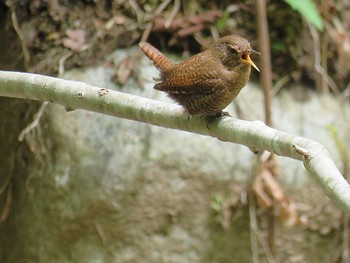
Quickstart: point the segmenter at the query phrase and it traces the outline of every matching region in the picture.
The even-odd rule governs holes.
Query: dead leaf
[[[62,43],[63,43],[64,46],[74,51],[80,52],[85,50],[86,49],[85,40],[85,31],[80,29],[77,30],[69,29],[66,32],[66,36],[67,34],[68,38],[64,38]]]
[[[135,67],[135,65],[132,60],[128,57],[125,57],[117,67],[117,70],[114,78],[120,85],[124,85],[132,74],[133,74]]]
[[[218,10],[212,10],[199,15],[194,15],[186,17],[177,18],[171,21],[170,25],[167,25],[167,19],[160,16],[156,16],[153,21],[154,23],[152,30],[156,32],[159,31],[171,32],[175,32],[178,36],[183,37],[194,34],[194,33],[210,27],[212,25],[217,21],[217,19],[223,16],[222,12]]]

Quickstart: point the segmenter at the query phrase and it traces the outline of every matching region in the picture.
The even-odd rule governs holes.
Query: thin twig
[[[349,215],[345,214],[343,220],[343,226],[344,228],[342,232],[343,233],[342,238],[343,236],[342,249],[342,262],[350,262],[350,253],[349,249],[350,243],[350,233],[349,224],[350,220]]]
[[[11,17],[14,29],[18,36],[20,40],[23,53],[25,62],[26,67],[29,64],[30,60],[30,54],[26,45],[25,40],[22,33],[18,23],[16,12],[15,8],[14,10],[11,10]]]
[[[256,211],[254,197],[252,189],[250,192],[249,190],[249,210],[250,230],[250,238],[252,255],[253,263],[259,263],[258,241],[257,238],[257,231],[258,227],[256,215]]]
[[[276,82],[272,90],[272,97],[274,97],[280,90],[282,88],[290,81],[290,77],[289,75],[285,75]]]
[[[140,42],[146,42],[149,36],[153,26],[153,22],[149,22],[146,26],[146,27],[142,35]]]
[[[342,93],[341,97],[344,99],[347,99],[350,95],[350,80],[349,83],[348,83],[346,88]]]
[[[273,126],[272,115],[272,75],[271,56],[269,34],[267,17],[266,10],[266,4],[265,0],[256,0],[256,4],[258,24],[259,45],[261,50],[261,59],[262,63],[261,70],[261,84],[263,88],[264,96],[265,122],[267,126]],[[264,251],[270,263],[274,261],[273,257],[275,249],[275,225],[274,223],[275,219],[273,215],[271,215],[273,212],[273,207],[271,207],[268,212],[269,212],[268,225],[269,225],[268,232],[268,251]],[[271,161],[275,163],[274,166],[278,166],[277,165],[276,157]],[[268,161],[264,161],[265,164]],[[268,252],[271,254],[266,254]]]
[[[95,221],[93,221],[93,223],[97,233],[101,240],[102,245],[105,246],[106,244],[106,239],[103,229],[99,223]]]
[[[328,34],[324,34],[322,38],[321,57],[321,63],[326,75],[322,74],[321,77],[321,81],[322,91],[327,94],[329,93],[329,88],[326,76],[328,76],[328,65],[327,61],[328,53]]]
[[[171,1],[172,0],[166,0],[164,1],[163,1],[161,5],[158,5],[160,6],[156,9],[155,14],[158,15],[168,6]]]
[[[67,59],[74,54],[72,53],[74,52],[68,51],[67,53],[60,58],[59,63],[58,77],[62,77],[62,74],[63,76],[65,70],[64,68],[64,64]]]
[[[174,19],[180,8],[181,3],[180,0],[175,0],[174,3],[174,7],[165,23],[165,28],[169,28],[171,24]]]
[[[261,53],[261,59],[262,63],[261,70],[261,83],[263,88],[264,94],[265,118],[265,122],[267,126],[272,126],[272,113],[271,109],[272,99],[272,73],[270,56],[270,48],[269,33],[266,12],[266,5],[265,0],[256,0],[256,6],[258,17],[258,25],[259,45]]]
[[[41,118],[45,109],[48,104],[48,102],[43,102],[40,107],[38,111],[35,116],[33,121],[23,129],[18,137],[18,140],[21,142],[28,133],[39,125],[40,121]]]
[[[216,42],[219,38],[220,37],[216,26],[212,25],[211,27],[210,25],[210,30],[213,40]]]
[[[252,191],[249,191],[249,204],[250,226],[250,230],[251,228],[250,234],[252,247],[253,261],[254,262],[259,262],[258,251],[257,241],[258,241],[264,252],[266,258],[269,263],[276,263],[276,262],[269,248],[266,244],[266,243],[263,239],[261,234],[259,230],[256,218],[255,201]]]
[[[138,24],[139,25],[141,25],[141,19],[142,21],[141,17],[143,16],[142,13],[143,13],[137,2],[134,0],[129,0],[130,5],[134,10],[135,11]]]
[[[148,38],[153,26],[153,21],[152,21],[147,24],[145,29],[143,33],[141,38],[141,42],[143,42],[147,41]],[[172,0],[166,0],[156,9],[154,17],[160,14],[168,5],[171,1]]]
[[[10,213],[11,209],[12,200],[13,200],[12,184],[8,184],[10,185],[7,188],[7,192],[6,196],[5,203],[1,212],[0,217],[0,222],[4,222],[8,217]]]
[[[317,31],[313,26],[308,23],[308,25],[314,44],[314,50],[315,50],[314,54],[315,58],[314,63],[315,70],[319,73],[321,77],[325,77],[326,80],[328,84],[332,90],[336,95],[340,95],[340,91],[338,87],[331,77],[330,77],[321,65],[321,61],[320,40]]]

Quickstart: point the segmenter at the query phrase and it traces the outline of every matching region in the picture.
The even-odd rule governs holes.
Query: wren
[[[252,65],[258,72],[259,70],[250,57],[251,54],[261,54],[252,49],[249,42],[245,39],[236,35],[229,35],[220,39],[208,49],[191,57],[183,62],[177,64],[172,62],[162,53],[150,44],[146,42],[141,42],[139,46],[148,58],[153,61],[154,65],[160,72],[159,82],[155,84],[154,89],[166,92],[174,100],[184,107],[187,113],[191,115],[219,115],[223,114],[222,110],[228,106],[246,84],[249,79]]]

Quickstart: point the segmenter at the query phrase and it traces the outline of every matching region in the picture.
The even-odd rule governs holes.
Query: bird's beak
[[[248,53],[244,53],[241,57],[241,58],[243,61],[243,62],[248,64],[252,66],[259,72],[261,71],[259,69],[251,59]],[[257,51],[251,49],[251,50],[248,51],[251,53],[261,55],[261,53]]]

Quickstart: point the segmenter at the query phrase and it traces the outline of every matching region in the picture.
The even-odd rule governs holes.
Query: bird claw
[[[214,115],[208,115],[206,116],[207,122],[207,128],[210,129],[210,124],[217,120],[219,118],[224,116],[228,116],[231,117],[231,116],[228,112],[222,111]]]
[[[227,116],[232,117],[229,113],[225,111],[221,111],[221,112],[214,116],[220,117],[223,116]]]

